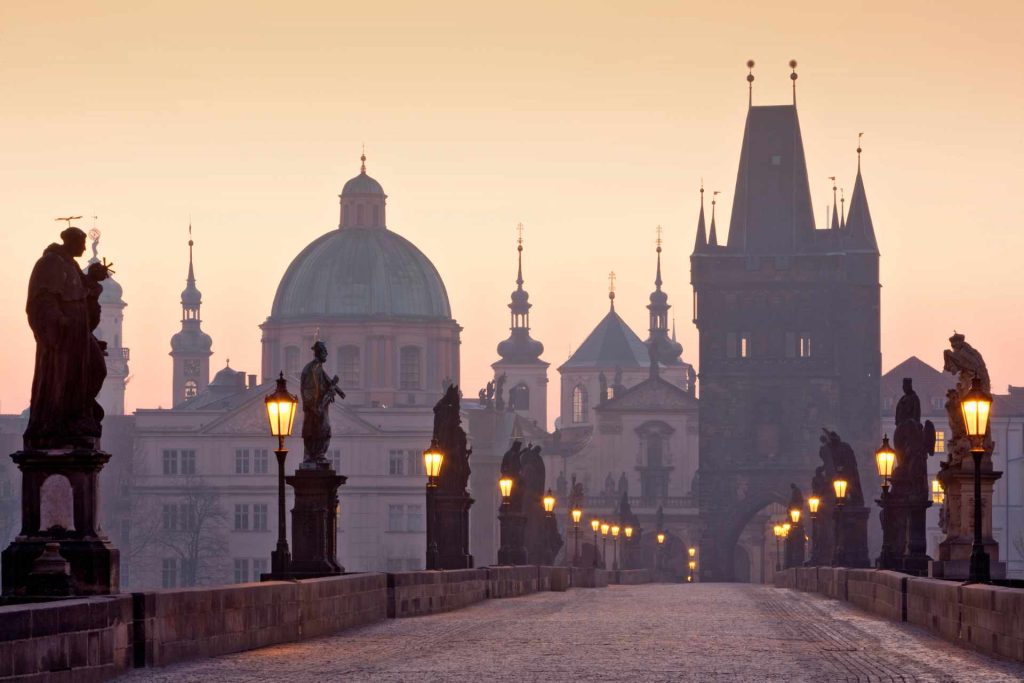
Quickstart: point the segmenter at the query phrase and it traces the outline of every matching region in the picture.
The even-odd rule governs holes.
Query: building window
[[[811,348],[811,339],[809,335],[804,334],[799,337],[799,344],[798,353],[800,358],[810,358],[812,353]]]
[[[750,355],[750,333],[741,333],[739,340],[739,358],[748,358]]]
[[[892,410],[894,403],[894,399],[891,397],[886,397],[883,401],[883,408],[886,410]]]
[[[190,379],[185,382],[184,389],[184,398],[188,399],[192,398],[196,396],[198,392],[198,383],[194,380]]]
[[[165,530],[177,530],[178,526],[178,515],[177,517],[178,508],[176,504],[164,504],[162,507],[162,516],[163,522],[161,527]]]
[[[250,527],[249,524],[249,504],[235,504],[234,509],[234,531],[248,531]]]
[[[771,166],[781,166],[782,160],[781,155],[771,155]]]
[[[337,351],[338,357],[338,371],[340,379],[340,383],[342,387],[358,387],[360,383],[360,349],[356,346],[340,346]]]
[[[236,449],[235,454],[235,474],[249,474],[250,470],[250,454],[249,449]]]
[[[586,421],[588,413],[588,402],[586,388],[582,385],[578,385],[573,389],[572,396],[572,422],[576,424],[582,423]]]
[[[233,562],[234,568],[234,583],[245,583],[249,581],[249,558],[234,558]]]
[[[530,393],[529,388],[526,384],[521,382],[509,390],[509,407],[513,410],[529,410],[530,406]]]
[[[944,403],[942,397],[932,397],[931,400],[932,408],[936,410],[942,409]]]
[[[178,586],[178,573],[177,569],[178,565],[177,558],[162,558],[161,584],[163,588],[173,588]]]
[[[400,389],[405,390],[415,390],[420,388],[421,376],[421,355],[420,348],[407,346],[402,348],[400,354]]]
[[[410,476],[419,475],[423,474],[422,454],[415,450],[409,450],[407,453],[407,461],[406,474]]]
[[[336,473],[341,471],[341,453],[340,449],[332,449],[328,454],[331,464],[332,468]]]
[[[267,449],[254,449],[253,473],[258,474],[264,474],[268,473],[269,454]]]
[[[404,505],[388,505],[388,509],[387,532],[398,532],[405,531]]]
[[[163,458],[163,475],[178,475],[178,450],[163,450],[162,454]]]
[[[261,575],[268,572],[268,562],[266,558],[254,558],[252,561],[252,580],[256,581],[260,579]]]
[[[945,439],[945,434],[943,430],[936,430],[935,434],[934,453],[941,453],[945,452],[946,448]]]
[[[404,476],[404,467],[406,456],[405,451],[399,450],[391,450],[389,453],[389,459],[388,474],[392,476]]]
[[[181,462],[180,473],[183,475],[194,475],[196,472],[196,450],[186,449],[180,452]]]
[[[420,532],[424,531],[424,519],[423,506],[419,504],[411,504],[406,506],[407,526],[407,530],[411,532]]]
[[[299,372],[299,348],[296,346],[289,346],[284,349],[284,372],[288,375],[297,375]]]
[[[253,530],[258,531],[268,531],[268,504],[253,504]]]

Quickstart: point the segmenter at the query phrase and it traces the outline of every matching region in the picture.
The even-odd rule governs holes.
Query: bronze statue
[[[928,498],[927,458],[934,453],[935,430],[933,424],[929,419],[922,426],[920,400],[913,388],[912,378],[903,378],[903,394],[897,404],[895,414],[896,427],[893,436],[893,446],[897,456],[893,476],[893,494],[898,495],[911,495],[923,498]]]
[[[106,375],[104,344],[92,335],[100,320],[99,296],[102,290],[100,283],[112,272],[106,263],[92,263],[84,274],[74,260],[85,252],[86,233],[75,227],[69,227],[60,233],[62,244],[50,244],[35,265],[30,277],[26,308],[29,323],[37,344],[28,425],[24,435],[25,449],[43,449],[67,447],[98,448],[103,411],[96,399]]]
[[[859,470],[855,455],[851,446],[847,443],[842,441],[838,433],[824,429],[825,435],[822,439],[823,444],[822,449],[823,453],[822,458],[826,465],[831,462],[834,468],[834,476],[840,476],[846,479],[847,485],[845,504],[851,506],[862,507],[864,503],[863,491],[859,476]]]
[[[303,416],[302,436],[304,443],[304,458],[301,467],[305,469],[326,468],[328,464],[326,454],[331,438],[331,430],[328,413],[329,405],[334,402],[336,396],[345,399],[345,393],[337,386],[339,379],[337,374],[331,379],[322,367],[328,355],[326,346],[322,341],[316,341],[312,347],[314,358],[301,371],[301,392]]]

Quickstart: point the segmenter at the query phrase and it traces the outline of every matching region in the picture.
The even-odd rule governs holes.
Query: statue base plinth
[[[927,570],[927,575],[932,578],[962,581],[968,580],[970,573],[970,559],[965,560],[933,560],[928,563]],[[991,579],[1001,580],[1006,578],[1006,562],[992,561],[990,554],[989,571]]]
[[[98,527],[98,474],[112,455],[99,450],[79,448],[60,448],[47,450],[33,449],[16,452],[10,456],[22,472],[21,532],[0,556],[2,592],[4,596],[49,595],[85,596],[110,594],[119,592],[119,553]],[[65,580],[34,565],[46,549],[47,544],[57,544],[56,552],[68,563]]]
[[[332,469],[298,469],[293,476],[286,477],[286,482],[294,489],[294,507],[292,511],[292,554],[286,577],[294,579],[314,578],[342,574],[344,569],[337,560],[337,532],[338,488],[345,483],[346,477],[337,475]]]
[[[467,493],[447,494],[438,490],[434,499],[436,522],[434,537],[438,552],[438,569],[449,570],[474,568],[474,558],[469,552],[469,511],[474,501]]]
[[[871,564],[868,554],[867,539],[867,525],[870,514],[870,510],[866,507],[844,506],[836,510],[839,515],[839,531],[834,550],[832,565],[850,568],[869,568]]]

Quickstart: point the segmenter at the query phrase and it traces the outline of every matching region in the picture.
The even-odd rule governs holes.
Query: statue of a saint
[[[861,507],[865,504],[856,457],[851,446],[847,443],[842,441],[840,436],[834,431],[825,430],[827,436],[822,450],[826,452],[829,457],[823,455],[822,459],[827,463],[831,462],[834,467],[834,477],[844,477],[847,482],[846,499],[845,504],[852,506]]]
[[[314,358],[303,368],[300,379],[303,416],[302,436],[304,443],[304,458],[301,467],[305,469],[312,469],[328,467],[326,454],[331,438],[331,430],[328,413],[329,405],[334,402],[336,396],[345,399],[345,394],[337,385],[339,380],[338,376],[329,377],[322,367],[328,356],[326,345],[321,341],[316,341],[312,347]]]
[[[101,434],[102,409],[96,400],[106,375],[105,344],[94,337],[93,331],[100,322],[99,296],[102,290],[100,283],[112,272],[105,263],[92,263],[84,274],[74,260],[85,252],[86,234],[76,227],[69,227],[60,233],[62,244],[50,244],[35,265],[30,277],[26,308],[29,323],[37,343],[28,426],[24,434],[25,447],[42,449],[68,447],[96,448]]]
[[[944,465],[958,465],[970,451],[970,441],[967,435],[960,406],[961,401],[971,389],[973,379],[979,379],[983,391],[991,396],[991,385],[987,367],[980,353],[965,341],[964,335],[956,333],[949,338],[951,349],[944,351],[944,370],[957,375],[957,387],[948,391],[945,406],[952,435],[947,441],[948,460]],[[986,450],[991,451],[993,445],[990,438],[986,438]]]
[[[496,380],[494,387],[495,395],[495,410],[500,412],[505,410],[504,388],[507,378],[506,373],[502,373]]]

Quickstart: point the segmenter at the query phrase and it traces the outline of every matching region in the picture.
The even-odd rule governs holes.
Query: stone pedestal
[[[525,565],[527,561],[527,555],[524,543],[526,516],[519,513],[506,512],[503,507],[499,515],[501,543],[497,559],[498,565]]]
[[[68,564],[66,583],[47,576],[43,582],[51,594],[55,590],[76,596],[111,594],[119,591],[119,554],[98,526],[98,473],[111,457],[108,453],[92,449],[21,450],[11,456],[22,472],[22,526],[19,534],[2,554],[2,591],[5,596],[32,595],[32,586],[41,585],[38,577],[53,572],[37,571],[36,562],[49,544]]]
[[[940,470],[938,477],[945,491],[945,500],[943,514],[946,536],[939,546],[938,558],[928,564],[928,575],[938,578],[965,580],[969,577],[969,567],[974,535],[974,465],[971,457],[965,457],[957,464],[949,465]],[[992,503],[994,484],[1003,474],[993,470],[991,453],[986,453],[982,459],[981,476],[982,506],[982,539],[984,548],[989,557],[991,578],[1002,579],[1006,577],[1006,564],[999,560],[999,547],[992,534]]]
[[[292,511],[292,557],[288,573],[291,578],[297,579],[312,578],[342,574],[344,569],[337,560],[337,532],[338,488],[345,483],[346,477],[338,475],[330,468],[320,469],[298,469],[293,476],[286,477],[286,482],[294,489],[294,507]]]
[[[784,542],[784,561],[783,563],[785,568],[798,567],[803,565],[806,553],[806,547],[804,527],[802,523],[792,524],[789,533]]]
[[[474,560],[469,551],[469,511],[474,501],[468,494],[450,494],[440,490],[435,494],[434,501],[436,518],[433,533],[433,539],[437,546],[439,569],[450,570],[474,568]]]
[[[847,506],[836,507],[834,514],[838,519],[837,534],[833,555],[833,566],[852,568],[865,568],[870,567],[867,542],[867,524],[870,514],[870,510],[862,506]]]
[[[827,566],[831,564],[833,548],[834,524],[830,515],[819,509],[818,513],[814,514],[811,519],[811,551],[808,566]]]

